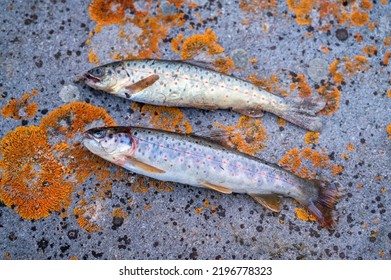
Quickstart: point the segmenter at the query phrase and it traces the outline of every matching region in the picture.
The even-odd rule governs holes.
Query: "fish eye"
[[[102,77],[105,73],[104,69],[97,67],[99,68],[94,68],[87,72],[90,72],[88,73],[96,77]]]
[[[101,138],[105,137],[106,133],[107,132],[103,130],[99,130],[97,131],[92,133],[92,136],[95,138],[101,139]]]

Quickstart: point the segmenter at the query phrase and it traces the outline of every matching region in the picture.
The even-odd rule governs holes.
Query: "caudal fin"
[[[314,180],[314,184],[316,189],[318,190],[316,195],[306,203],[304,203],[308,205],[305,205],[308,209],[318,220],[323,227],[330,229],[334,229],[336,224],[332,214],[335,206],[342,194],[338,189],[340,186],[340,184],[336,182],[334,183],[330,183],[326,181]]]
[[[320,131],[322,127],[322,123],[320,118],[315,114],[325,107],[325,100],[320,96],[316,97],[300,98],[286,98],[288,108],[283,111],[278,115],[283,118],[292,123],[298,126],[315,132]]]

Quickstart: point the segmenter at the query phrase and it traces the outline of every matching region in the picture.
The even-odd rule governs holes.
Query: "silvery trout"
[[[315,114],[325,106],[325,100],[319,96],[314,98],[296,99],[278,96],[268,92],[247,81],[217,72],[206,67],[207,63],[183,61],[151,60],[127,60],[115,62],[94,68],[83,75],[82,80],[91,87],[100,90],[134,101],[154,105],[173,107],[191,107],[203,109],[231,109],[242,114],[254,117],[262,116],[263,111],[268,111],[303,128],[314,131],[319,131],[322,126],[320,119]]]
[[[319,221],[325,227],[331,229],[335,226],[332,211],[340,195],[337,189],[338,184],[319,180],[305,180],[279,167],[265,162],[259,159],[219,145],[202,138],[172,133],[159,130],[133,127],[105,127],[90,129],[84,133],[83,143],[91,152],[107,160],[136,173],[160,180],[173,182],[212,189],[225,194],[236,193],[243,193],[248,194],[264,206],[274,211],[280,211],[280,197],[282,196],[294,198],[307,208]]]

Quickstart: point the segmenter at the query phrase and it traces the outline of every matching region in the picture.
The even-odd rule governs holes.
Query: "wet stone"
[[[249,59],[247,51],[243,49],[239,48],[240,49],[236,49],[231,52],[230,56],[234,63],[235,67],[242,68],[246,67]]]
[[[347,40],[349,36],[348,31],[345,29],[337,29],[336,32],[336,36],[338,40],[343,41]]]
[[[329,64],[324,60],[319,58],[315,58],[309,62],[309,67],[307,71],[308,76],[315,82],[319,83],[322,79],[323,80],[327,79]]]
[[[80,98],[80,94],[79,90],[76,86],[72,85],[66,85],[68,86],[64,86],[60,91],[59,95],[63,102],[67,103],[76,101]]]

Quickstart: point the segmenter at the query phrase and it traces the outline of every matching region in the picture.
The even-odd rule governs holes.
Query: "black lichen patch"
[[[45,250],[48,246],[49,245],[49,241],[47,239],[43,238],[41,240],[37,242],[38,248],[42,250],[42,252],[45,252]]]
[[[91,252],[94,257],[97,258],[101,258],[102,257],[104,253],[103,252],[99,252],[99,253],[93,250],[92,252]]]
[[[118,246],[119,249],[126,249],[127,247],[131,242],[130,237],[129,239],[127,235],[122,236],[124,237],[120,237],[119,236],[118,241],[120,244]]]
[[[349,35],[347,30],[340,28],[342,29],[337,29],[336,32],[336,36],[338,40],[342,41],[346,41],[348,39]]]
[[[11,242],[12,240],[12,242],[17,240],[17,237],[14,232],[11,232],[8,237]]]
[[[72,230],[68,231],[67,235],[69,239],[73,240],[77,239],[78,235],[78,230]]]
[[[189,256],[190,259],[195,260],[196,260],[198,256],[197,249],[193,247],[192,250],[192,251]]]
[[[112,229],[115,230],[119,228],[121,225],[122,227],[123,221],[124,223],[124,218],[122,217],[114,216],[112,222],[113,226],[112,224]]]

